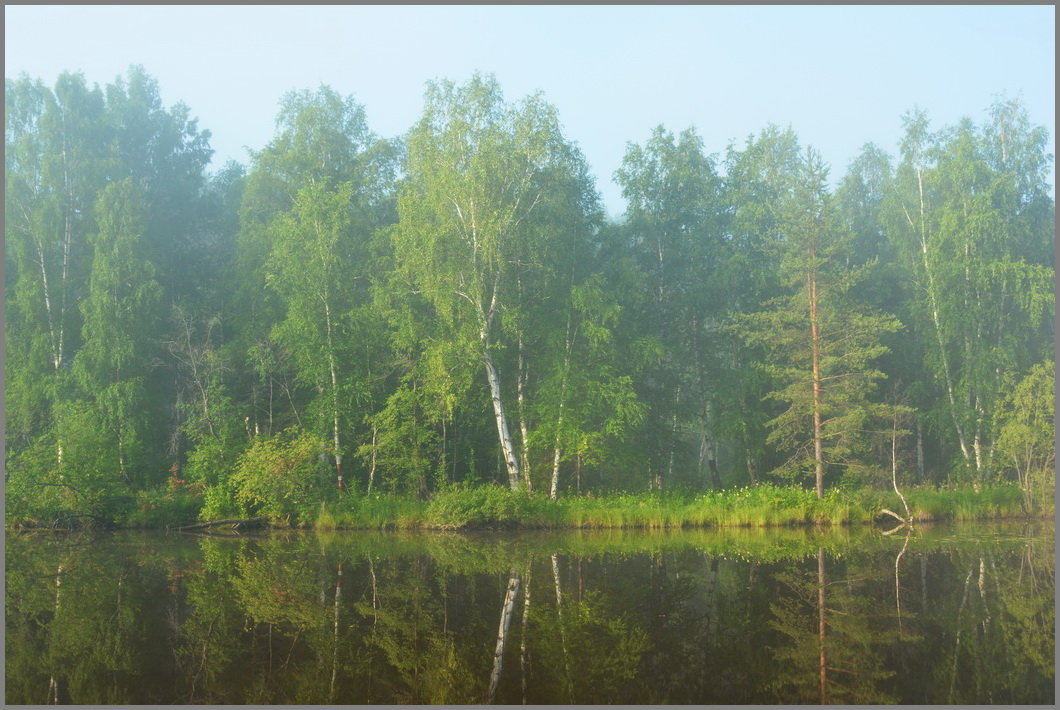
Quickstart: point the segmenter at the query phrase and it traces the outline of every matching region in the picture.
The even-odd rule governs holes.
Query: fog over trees
[[[392,492],[425,497],[455,482],[491,483],[558,496],[587,491],[716,490],[777,478],[817,489],[924,484],[1017,482],[1029,500],[1051,495],[1053,480],[1054,224],[1045,127],[1034,125],[1018,100],[1000,99],[977,118],[939,127],[917,109],[904,114],[904,135],[893,151],[867,143],[838,180],[790,128],[748,126],[748,139],[722,146],[690,127],[662,127],[631,139],[615,179],[629,204],[622,221],[607,221],[589,166],[543,94],[512,98],[488,75],[429,84],[419,120],[402,136],[381,138],[368,129],[370,109],[326,87],[287,94],[281,101],[275,136],[245,166],[230,163],[210,173],[210,134],[183,104],[164,105],[157,82],[137,67],[104,88],[68,72],[51,85],[26,76],[5,81],[6,494],[10,511],[32,516],[51,509],[111,517],[151,495],[198,487],[208,516],[225,517],[266,501]]]

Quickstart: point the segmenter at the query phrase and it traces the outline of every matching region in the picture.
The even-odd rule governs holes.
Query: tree
[[[282,382],[294,421],[301,423],[299,408],[308,413],[315,433],[330,440],[339,488],[345,487],[342,465],[350,429],[359,426],[376,392],[368,377],[375,359],[380,359],[382,318],[371,306],[371,279],[379,258],[372,241],[375,233],[391,219],[394,146],[378,139],[368,130],[363,109],[352,97],[343,97],[326,86],[314,92],[291,92],[284,97],[277,121],[279,133],[264,150],[256,154],[243,194],[236,251],[239,277],[235,310],[239,317],[242,348],[257,364],[271,394],[259,397],[259,383],[249,383],[251,400],[268,402],[269,423],[283,400],[272,396],[274,381]],[[298,388],[287,386],[287,374],[276,368],[285,362]],[[256,431],[261,410],[256,406],[252,415]]]
[[[1006,387],[1007,393],[999,405],[997,415],[999,465],[1003,470],[1012,470],[1025,496],[1026,507],[1030,509],[1045,501],[1055,486],[1055,369],[1052,360],[1034,365],[1024,377]]]
[[[790,294],[769,301],[767,310],[739,317],[737,329],[748,343],[763,345],[770,354],[765,366],[779,387],[767,395],[788,407],[769,423],[772,431],[767,439],[791,456],[776,472],[797,477],[812,463],[817,496],[823,497],[826,467],[832,464],[852,465],[871,434],[872,421],[883,412],[869,398],[882,374],[870,364],[886,351],[879,337],[898,328],[897,321],[859,306],[848,294],[862,274],[845,267],[842,257],[851,237],[838,226],[833,200],[826,187],[827,170],[812,149],[806,155],[793,193],[782,205],[781,233],[773,247],[778,250],[781,277]]]
[[[470,362],[480,363],[486,374],[499,444],[511,489],[524,485],[522,470],[511,432],[499,356],[504,346],[518,345],[518,325],[528,291],[548,277],[561,230],[550,229],[554,224],[539,217],[584,209],[584,192],[570,187],[583,184],[582,160],[561,136],[555,110],[536,95],[515,106],[505,103],[495,79],[476,76],[462,88],[445,81],[429,85],[423,117],[409,134],[406,174],[398,200],[399,221],[391,234],[399,277],[417,297],[422,298],[441,325],[444,339]]]
[[[718,273],[719,285],[728,300],[728,311],[733,317],[762,310],[765,303],[783,292],[779,279],[778,250],[773,246],[781,233],[781,208],[791,193],[799,171],[800,149],[797,137],[792,130],[771,125],[749,138],[741,150],[731,144],[726,153],[724,190],[727,218],[727,258]],[[723,373],[718,382],[719,412],[717,425],[720,433],[733,441],[741,452],[747,475],[752,483],[757,480],[757,471],[775,465],[774,457],[765,444],[769,420],[778,412],[764,400],[771,384],[764,372],[753,364],[763,360],[766,354],[761,346],[752,345],[729,331],[718,347],[722,353]]]
[[[952,433],[963,470],[976,484],[990,478],[994,436],[990,412],[996,407],[1004,377],[1042,359],[1051,352],[1052,279],[1051,232],[1043,227],[1051,209],[1041,173],[1050,160],[1044,153],[1041,130],[1031,127],[1019,105],[1004,103],[995,107],[988,128],[979,129],[967,118],[952,128],[932,134],[924,112],[908,113],[900,161],[886,210],[887,231],[912,286],[907,318],[925,347],[925,364],[941,387],[940,406],[933,414]]]
[[[57,405],[68,396],[68,368],[80,344],[81,319],[78,302],[86,296],[91,258],[88,235],[95,230],[93,211],[102,180],[109,134],[105,128],[103,94],[97,87],[89,88],[83,75],[63,73],[52,90],[26,76],[5,82],[5,198],[6,310],[8,356],[5,367],[7,386],[6,428],[9,451],[18,451],[43,438],[49,440],[56,465],[63,465],[63,440],[56,436]]]
[[[716,458],[715,382],[719,372],[716,332],[728,304],[719,279],[719,266],[724,263],[722,185],[711,158],[704,154],[702,140],[692,128],[676,136],[659,126],[644,145],[629,144],[616,178],[628,203],[625,226],[647,290],[636,315],[646,333],[657,339],[663,350],[663,361],[638,383],[644,399],[652,404],[647,422],[646,445],[658,447],[648,468],[656,472],[651,485],[662,488],[665,480],[672,478],[679,441],[679,425],[690,418],[699,419],[699,470],[707,459],[713,487],[721,488]]]
[[[160,288],[155,278],[155,270],[144,254],[145,203],[143,191],[129,178],[107,187],[102,193],[96,209],[99,231],[92,239],[93,255],[88,295],[80,304],[83,317],[83,346],[74,359],[74,371],[82,392],[95,404],[95,409],[114,446],[114,463],[123,480],[132,485],[131,472],[138,468],[145,474],[141,448],[146,425],[145,379],[158,353],[152,335],[158,332]]]
[[[328,392],[321,403],[330,429],[338,488],[343,489],[341,415],[347,408],[343,400],[355,394],[350,388],[358,386],[346,358],[339,360],[343,350],[354,344],[348,332],[350,313],[353,306],[349,287],[353,282],[346,268],[350,257],[352,187],[347,183],[330,191],[326,186],[310,184],[300,191],[290,212],[283,213],[273,222],[274,244],[267,281],[281,296],[286,307],[285,318],[275,327],[274,337],[292,353],[301,379],[321,392]]]

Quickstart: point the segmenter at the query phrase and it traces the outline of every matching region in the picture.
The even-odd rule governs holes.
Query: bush
[[[145,491],[138,492],[133,508],[125,517],[125,524],[132,527],[163,527],[184,524],[195,521],[203,503],[204,486],[200,483],[188,483],[173,472],[164,485]]]
[[[428,504],[425,514],[427,525],[447,528],[476,527],[499,525],[540,525],[544,519],[539,509],[544,500],[526,491],[515,491],[496,485],[471,486],[460,482],[447,487],[436,494]]]
[[[228,480],[206,488],[202,508],[199,516],[201,521],[209,521],[233,518],[241,518],[247,515],[246,508],[237,497],[234,481]]]
[[[246,506],[249,513],[267,516],[274,525],[308,524],[316,512],[321,492],[320,479],[322,471],[321,458],[327,448],[320,438],[298,428],[293,428],[275,436],[258,438],[247,452],[240,456],[232,479],[236,500]]]

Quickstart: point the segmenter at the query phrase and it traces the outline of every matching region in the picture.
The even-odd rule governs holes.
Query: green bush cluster
[[[447,487],[432,497],[426,508],[424,523],[430,527],[451,528],[494,526],[540,526],[546,522],[541,509],[548,503],[547,499],[523,490],[515,491],[495,485],[472,486],[461,483]]]
[[[258,438],[239,459],[232,479],[236,501],[245,506],[249,514],[266,516],[272,524],[290,525],[307,524],[314,518],[317,505],[324,495],[322,454],[326,451],[324,443],[319,437],[298,428],[292,428],[275,436]]]
[[[164,485],[144,491],[138,492],[134,505],[122,522],[129,527],[152,528],[162,528],[195,522],[203,505],[204,486],[200,483],[190,483],[180,477],[176,472],[172,472]]]

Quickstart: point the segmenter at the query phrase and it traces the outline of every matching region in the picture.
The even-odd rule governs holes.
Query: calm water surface
[[[357,533],[269,535],[235,538],[128,533],[86,537],[43,534],[8,535],[6,554],[6,702],[17,704],[215,704],[552,703],[571,704],[914,703],[923,704],[1054,703],[1054,533],[1052,523],[960,528],[940,527],[885,536],[873,530],[640,533],[628,532],[452,535]]]

